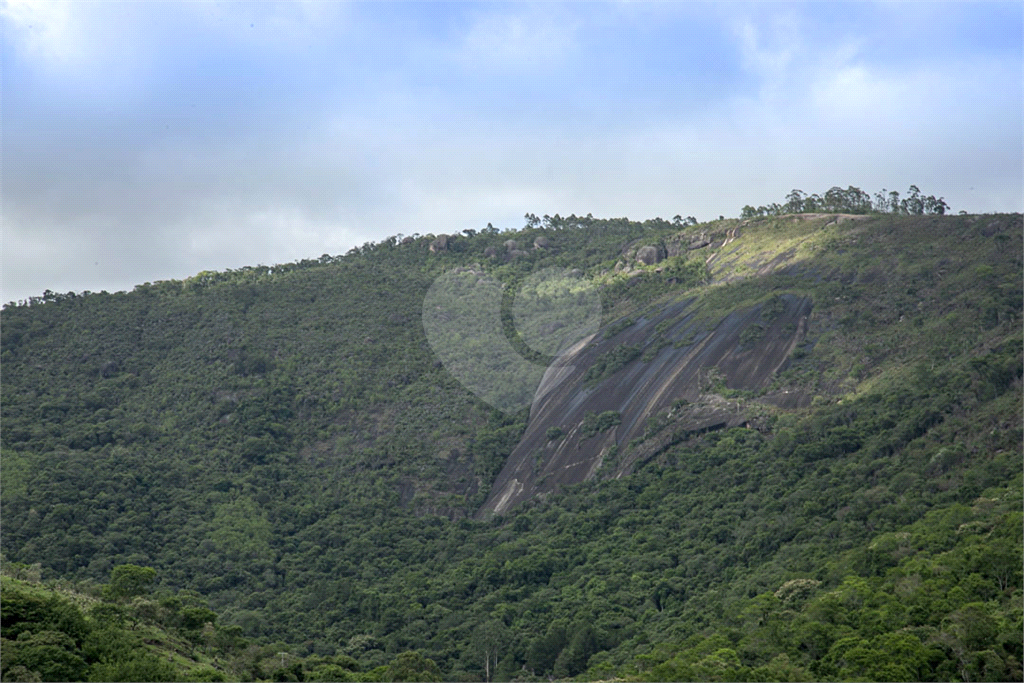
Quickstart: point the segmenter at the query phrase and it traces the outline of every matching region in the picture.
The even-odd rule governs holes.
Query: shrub
[[[606,411],[599,414],[591,412],[588,412],[585,416],[581,427],[581,431],[584,437],[588,438],[604,432],[621,423],[621,414],[616,411]]]

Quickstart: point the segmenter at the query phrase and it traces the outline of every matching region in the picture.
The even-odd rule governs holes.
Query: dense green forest
[[[759,213],[711,222],[527,216],[524,229],[389,238],[339,256],[140,285],[128,293],[48,293],[0,313],[3,535],[3,680],[761,680],[1020,680],[1022,648],[1022,310],[1023,226],[1019,215],[945,216],[943,210],[861,212]],[[421,324],[424,299],[439,275],[452,272],[483,273],[512,291],[533,273],[552,267],[574,269],[600,292],[604,335],[638,324],[680,297],[691,297],[709,329],[732,311],[798,294],[814,301],[804,338],[766,391],[732,390],[708,370],[701,391],[753,416],[747,426],[691,432],[683,410],[650,416],[646,436],[616,449],[649,453],[627,477],[595,477],[497,516],[476,515],[531,416],[497,410],[463,387],[440,362]],[[668,342],[653,328],[646,344],[603,359],[595,379],[647,362]],[[594,415],[594,437],[614,424],[608,416]]]

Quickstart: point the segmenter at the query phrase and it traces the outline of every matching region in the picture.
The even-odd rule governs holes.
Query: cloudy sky
[[[743,205],[780,201],[791,188],[820,193],[834,185],[905,191],[911,183],[969,212],[1022,211],[1022,4],[1006,3],[701,4],[697,3],[288,3],[24,2],[0,3],[2,76],[2,302],[53,291],[118,291],[141,283],[217,270],[336,254],[388,235],[522,227],[524,213],[609,217],[737,216]]]

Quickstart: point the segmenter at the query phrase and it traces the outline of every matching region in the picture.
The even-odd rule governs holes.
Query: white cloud
[[[374,15],[370,5],[170,5],[166,27],[141,8],[121,21],[109,4],[7,2],[2,12],[18,43],[26,70],[15,75],[67,105],[61,112],[31,108],[18,90],[4,101],[3,298],[21,298],[49,289],[129,289],[136,283],[258,263],[270,264],[338,252],[397,233],[447,233],[486,226],[520,227],[524,213],[648,217],[736,215],[743,205],[778,201],[793,187],[819,193],[832,184],[855,184],[870,192],[916,183],[927,193],[943,194],[956,210],[1021,210],[1021,92],[1019,64],[989,57],[925,55],[894,65],[868,50],[862,34],[833,35],[799,7],[752,18],[760,10],[699,9],[677,4],[590,10],[590,6],[467,6],[425,27],[422,16]],[[110,79],[114,36],[125,37],[136,59],[121,71],[139,87],[94,93],[99,78]],[[69,71],[87,62],[90,78],[59,78],[36,66],[53,62]],[[698,47],[674,53],[642,40],[676,35]],[[229,65],[213,76],[190,73],[192,49],[202,52],[205,65]],[[628,44],[603,62],[584,49]],[[714,55],[715,63],[695,64],[693,55]],[[622,70],[610,79],[597,65]]]
[[[332,0],[298,0],[291,2],[252,2],[234,3],[188,2],[176,6],[180,21],[206,33],[222,44],[245,50],[267,50],[275,52],[302,52],[323,41],[344,39],[348,26],[349,3]]]
[[[87,45],[73,16],[77,4],[58,0],[5,0],[0,6],[0,18],[4,22],[4,38],[16,42],[28,54],[46,61],[62,63],[81,57]]]
[[[735,30],[739,48],[740,63],[760,80],[760,89],[762,96],[776,96],[781,89],[793,81],[799,62],[809,58],[798,19],[790,13],[781,12],[772,16],[768,22],[755,22],[750,19],[740,22]]]
[[[574,17],[563,12],[554,4],[539,6],[510,6],[514,8],[512,12],[507,5],[499,11],[485,11],[472,14],[470,26],[463,33],[456,57],[464,65],[475,68],[482,66],[501,66],[536,67],[561,58],[573,49],[579,24]]]

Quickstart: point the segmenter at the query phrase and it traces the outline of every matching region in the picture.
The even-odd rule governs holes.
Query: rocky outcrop
[[[640,262],[646,265],[653,265],[663,260],[665,256],[664,249],[659,245],[648,245],[638,248],[636,255],[636,259]]]
[[[826,228],[834,225],[838,225],[850,222],[855,222],[867,220],[870,220],[873,216],[860,214],[839,214],[831,221],[824,226]]]
[[[449,246],[449,237],[446,235],[440,235],[430,243],[429,248],[430,252],[437,253],[447,251]]]
[[[535,395],[527,430],[500,473],[478,515],[505,512],[519,503],[598,476],[621,477],[659,450],[658,441],[685,438],[704,431],[747,424],[749,419],[737,404],[715,396],[712,390],[720,381],[726,388],[755,391],[765,389],[805,334],[811,299],[784,294],[782,311],[773,311],[771,321],[764,318],[760,304],[728,314],[710,331],[697,324],[690,308],[692,299],[665,306],[657,315],[639,320],[607,338],[600,334],[584,340],[557,359],[548,369]],[[649,418],[673,412],[671,429],[633,448],[632,440],[645,436]],[[606,376],[587,371],[629,347],[644,350],[618,356],[631,359]],[[585,427],[588,420],[608,411],[619,414],[617,424],[598,434]],[[562,435],[553,440],[547,436],[560,430]]]

